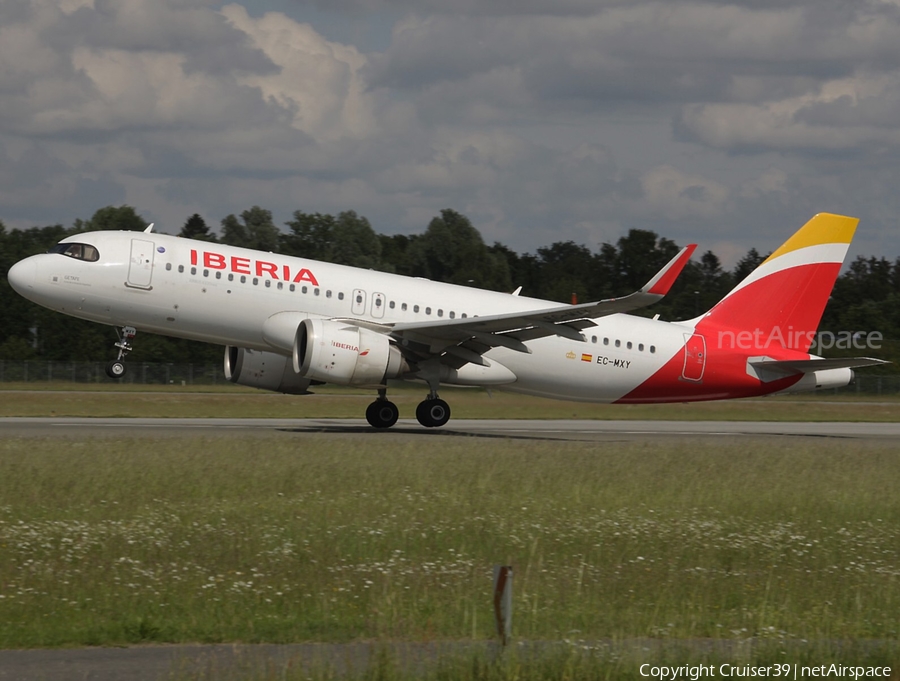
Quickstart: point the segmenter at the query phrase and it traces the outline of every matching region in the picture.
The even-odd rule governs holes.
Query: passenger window
[[[390,301],[389,304],[390,309],[395,309],[395,301]]]
[[[221,275],[222,275],[221,271],[217,271],[215,275],[216,280],[217,279],[221,279]]]
[[[314,288],[314,294],[315,296],[319,296],[320,294],[320,289],[318,288]]]
[[[650,351],[651,353],[655,353],[656,351],[656,347],[653,345],[650,346]]]
[[[204,277],[208,277],[209,275],[209,270],[205,269],[203,271],[203,275]]]
[[[246,276],[244,275],[242,275],[240,279],[241,284],[242,283],[246,283]]]
[[[178,267],[178,271],[179,273],[183,273],[184,271],[184,267],[183,265],[179,265]]]
[[[197,273],[197,269],[196,267],[192,267],[191,269],[191,273],[192,275],[196,275]]]
[[[438,309],[437,312],[437,316],[442,317],[443,315],[443,311],[442,309]]]
[[[425,309],[425,313],[426,315],[430,315],[432,310],[431,309],[430,307],[426,307]]]
[[[419,309],[419,305],[414,305],[413,309],[414,313],[418,313],[420,308]]]
[[[604,345],[609,345],[609,339],[608,337],[604,337],[603,342]]]
[[[166,270],[169,271],[172,269],[172,265],[171,263],[167,263],[166,266]]]
[[[271,285],[271,280],[267,279],[265,281],[265,287],[269,288]]]
[[[289,289],[292,293],[293,292],[296,290],[295,284],[292,283],[293,284],[290,284]]]
[[[591,338],[591,342],[593,343],[597,343],[597,336],[592,336]]]
[[[344,299],[344,295],[343,292],[339,292],[338,294],[338,298],[339,300],[343,300]]]
[[[449,316],[451,319],[455,318],[455,313],[454,311],[450,311]]]
[[[277,289],[279,290],[283,290],[283,284],[280,280],[277,284]]]
[[[621,348],[621,341],[617,339],[615,342],[615,347],[619,348],[620,346]]]
[[[303,286],[301,290],[302,293],[305,294],[308,292],[308,288],[307,286]]]
[[[254,286],[258,285],[259,278],[255,277],[252,279],[252,283]]]
[[[234,280],[234,276],[233,273],[229,273],[228,276],[228,281],[230,282]]]
[[[642,352],[643,350],[644,352],[644,344],[642,343],[641,342],[638,346],[638,350]]]
[[[406,303],[402,303],[401,308],[402,311],[407,311],[408,307]]]
[[[332,296],[332,292],[331,290],[327,290],[326,293],[326,298],[331,298]]]
[[[632,349],[633,345],[631,341],[628,341],[626,346],[628,350]]]

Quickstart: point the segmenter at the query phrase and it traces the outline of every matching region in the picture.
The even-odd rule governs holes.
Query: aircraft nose
[[[13,289],[21,295],[25,295],[28,290],[33,289],[36,276],[36,264],[33,257],[30,257],[18,262],[11,267],[8,273],[8,280]]]

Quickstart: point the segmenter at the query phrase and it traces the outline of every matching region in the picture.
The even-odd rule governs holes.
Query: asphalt
[[[176,418],[162,419],[140,418],[22,418],[0,418],[0,437],[68,437],[72,435],[103,437],[140,436],[147,435],[183,437],[189,434],[231,436],[237,434],[295,436],[312,433],[339,436],[386,437],[408,438],[465,436],[472,437],[548,440],[608,441],[710,437],[758,437],[837,438],[854,440],[889,441],[900,438],[900,423],[836,422],[684,421],[606,420],[452,420],[442,428],[426,429],[413,420],[400,420],[392,429],[374,430],[363,419],[240,419]]]

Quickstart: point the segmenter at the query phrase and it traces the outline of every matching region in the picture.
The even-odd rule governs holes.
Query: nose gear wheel
[[[111,378],[116,379],[122,378],[126,374],[127,370],[123,360],[126,355],[133,350],[131,342],[136,335],[137,331],[134,327],[126,326],[121,329],[118,342],[113,346],[119,349],[117,359],[108,363],[105,370],[107,375]]]

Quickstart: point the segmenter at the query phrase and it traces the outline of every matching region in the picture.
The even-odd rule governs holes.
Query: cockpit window
[[[49,250],[50,253],[59,253],[72,258],[91,262],[95,262],[99,260],[99,254],[97,250],[94,246],[87,244],[66,242],[58,244]]]

